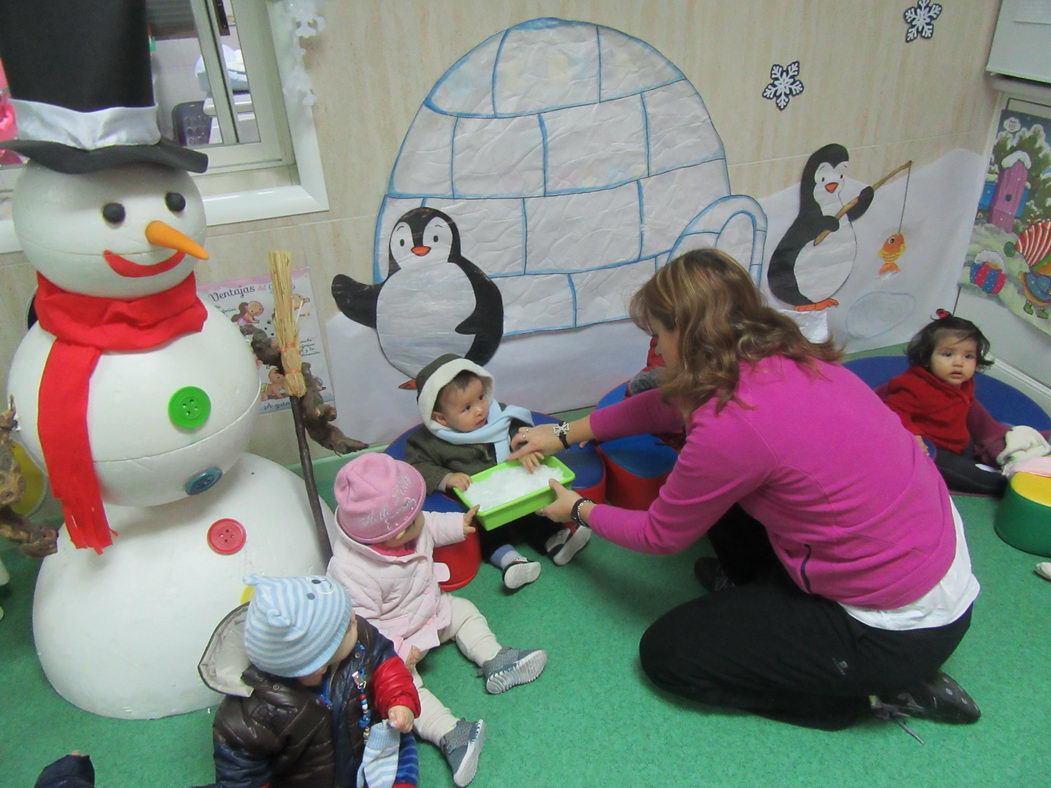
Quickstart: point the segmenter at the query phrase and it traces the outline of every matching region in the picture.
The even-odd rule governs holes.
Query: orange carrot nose
[[[201,260],[209,259],[209,254],[195,241],[162,221],[154,220],[149,223],[146,228],[145,237],[151,244],[183,252]]]

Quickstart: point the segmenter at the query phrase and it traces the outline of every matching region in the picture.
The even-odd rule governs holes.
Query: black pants
[[[542,555],[546,552],[544,546],[547,540],[564,526],[535,514],[528,514],[523,517],[492,530],[486,530],[479,522],[475,524],[480,540],[483,560],[488,561],[495,550],[506,544],[516,545],[525,542]]]
[[[979,467],[975,459],[973,446],[969,446],[960,455],[939,447],[936,451],[933,460],[951,491],[1000,497],[1004,494],[1008,481],[999,471],[987,471]]]
[[[652,681],[664,690],[705,703],[742,709],[797,725],[830,730],[846,728],[869,707],[868,695],[890,696],[932,676],[956,648],[970,624],[970,610],[954,623],[943,627],[906,631],[888,631],[867,626],[850,617],[836,602],[798,590],[778,563],[761,526],[736,506],[710,531],[711,541],[736,587],[703,596],[667,612],[646,631],[640,644],[641,665]]]

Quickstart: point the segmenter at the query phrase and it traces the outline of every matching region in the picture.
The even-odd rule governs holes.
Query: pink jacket
[[[731,402],[717,415],[713,400],[695,410],[688,419],[686,441],[675,466],[648,511],[634,511],[598,504],[588,516],[596,533],[618,544],[641,552],[672,553],[686,549],[700,538],[735,501],[765,526],[776,554],[796,584],[803,590],[838,602],[876,609],[893,609],[915,601],[940,582],[955,554],[955,536],[949,495],[938,470],[897,418],[864,382],[842,366],[819,363],[817,374],[778,356],[742,369],[737,394],[743,405]],[[662,402],[660,390],[651,390],[591,413],[590,424],[599,441],[643,432],[667,432],[683,426],[679,412]]]
[[[424,512],[424,527],[416,541],[416,551],[402,556],[385,555],[348,537],[339,529],[333,547],[333,555],[328,566],[328,575],[344,585],[352,597],[355,612],[370,622],[393,643],[399,656],[406,660],[413,645],[424,652],[439,645],[438,632],[450,623],[450,601],[438,584],[451,576],[447,565],[433,562],[432,549],[464,540],[463,513]]]

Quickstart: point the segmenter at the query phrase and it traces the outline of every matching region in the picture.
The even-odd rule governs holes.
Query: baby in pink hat
[[[521,650],[502,647],[489,628],[487,621],[471,601],[442,591],[438,583],[450,577],[447,565],[433,562],[433,548],[459,542],[475,530],[472,524],[477,507],[464,514],[421,511],[426,488],[421,474],[411,466],[382,453],[365,453],[347,463],[337,474],[334,488],[339,528],[327,574],[345,585],[355,602],[355,611],[391,640],[409,668],[420,696],[421,711],[414,724],[419,737],[440,747],[450,767],[455,785],[465,786],[474,778],[485,736],[485,720],[471,721],[455,717],[423,684],[415,665],[432,648],[454,639],[462,653],[479,666],[487,691],[494,694],[534,680],[545,668],[547,656],[544,650]]]

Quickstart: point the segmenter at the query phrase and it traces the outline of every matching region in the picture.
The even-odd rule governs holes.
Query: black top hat
[[[207,168],[207,155],[178,145],[160,136],[153,96],[145,0],[0,0],[0,56],[7,76],[18,127],[18,137],[2,144],[60,173],[93,172],[126,163],[151,162],[200,173]]]

